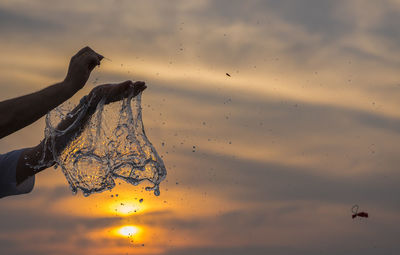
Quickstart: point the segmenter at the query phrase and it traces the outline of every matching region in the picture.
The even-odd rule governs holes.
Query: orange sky
[[[88,45],[108,58],[92,74],[85,88],[71,99],[74,103],[98,84],[119,82],[128,79],[145,81],[148,87],[142,96],[143,118],[147,136],[163,158],[168,172],[167,178],[161,185],[161,195],[157,197],[144,190],[145,184],[135,187],[121,182],[114,190],[85,197],[81,194],[73,196],[61,171],[49,169],[37,175],[35,187],[31,194],[0,199],[0,254],[252,254],[393,254],[400,249],[397,238],[400,225],[399,187],[400,105],[400,39],[396,23],[400,14],[400,4],[395,0],[371,1],[352,0],[214,1],[209,0],[171,1],[52,1],[2,0],[0,4],[0,72],[1,100],[26,94],[63,80],[70,57],[81,47]],[[43,138],[44,119],[0,141],[0,153],[35,145]],[[351,219],[351,207],[355,204],[372,215],[367,219]]]

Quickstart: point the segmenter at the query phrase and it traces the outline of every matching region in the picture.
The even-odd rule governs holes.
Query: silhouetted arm
[[[55,137],[55,149],[56,153],[61,153],[66,146],[76,137],[81,133],[95,111],[100,101],[103,100],[106,104],[120,100],[131,95],[135,96],[142,92],[146,87],[144,82],[136,82],[126,81],[119,84],[107,84],[98,86],[92,90],[90,94],[82,99],[77,107],[72,110],[63,121],[60,122],[56,129],[62,131],[61,135]],[[45,169],[50,166],[54,165],[54,156],[50,144],[46,144],[46,140],[43,140],[39,145],[27,149],[22,152],[17,165],[16,178],[18,184],[22,182],[27,178]],[[40,161],[43,157],[46,165],[38,169],[34,169],[32,166],[38,165]]]
[[[74,95],[77,91],[83,87],[88,79],[91,72],[95,66],[100,64],[100,62],[103,57],[88,47],[85,47],[72,57],[70,63],[67,75],[64,81],[53,85],[34,93],[16,98],[0,102],[0,139],[31,124],[43,116],[48,112],[62,103]]]

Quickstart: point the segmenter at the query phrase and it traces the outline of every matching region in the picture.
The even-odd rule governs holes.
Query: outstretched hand
[[[133,82],[129,80],[118,84],[108,84],[100,85],[96,87],[91,91],[89,95],[89,99],[92,103],[97,106],[101,99],[105,98],[105,104],[107,104],[121,100],[128,97],[132,95],[134,97],[147,88],[144,81],[139,81]]]
[[[65,81],[71,92],[75,93],[84,86],[88,79],[92,70],[97,66],[100,65],[100,62],[104,57],[93,50],[87,46],[80,50],[72,57],[69,66],[67,75]]]

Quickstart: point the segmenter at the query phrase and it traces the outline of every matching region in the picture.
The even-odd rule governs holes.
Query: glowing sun
[[[123,236],[130,237],[136,234],[137,232],[138,234],[139,228],[135,226],[127,225],[128,226],[124,226],[118,229],[118,233]]]

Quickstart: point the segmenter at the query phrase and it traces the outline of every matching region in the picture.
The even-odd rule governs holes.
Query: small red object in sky
[[[356,218],[357,217],[361,217],[368,218],[369,216],[367,212],[358,212],[359,207],[358,205],[354,205],[351,210],[353,214],[352,215],[352,219]]]
[[[352,216],[353,220],[355,217],[363,217],[368,218],[368,213],[364,212],[358,212],[360,213],[353,214]]]

